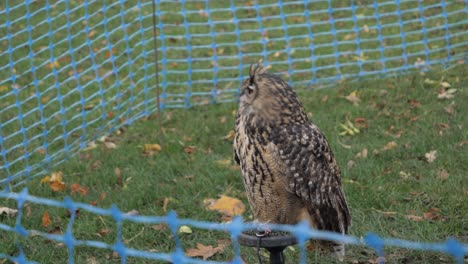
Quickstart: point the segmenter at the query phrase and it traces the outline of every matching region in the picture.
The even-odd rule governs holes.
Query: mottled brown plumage
[[[286,224],[295,224],[305,219],[315,228],[346,234],[351,223],[351,218],[342,187],[341,181],[340,170],[325,137],[315,124],[311,122],[296,94],[289,85],[275,75],[267,73],[265,68],[260,63],[255,67],[251,66],[249,76],[242,85],[236,122],[236,133],[234,141],[234,158],[241,168],[244,183],[249,203],[255,219],[260,222]],[[320,248],[330,250],[342,259],[344,255],[344,245],[332,243],[320,242]]]

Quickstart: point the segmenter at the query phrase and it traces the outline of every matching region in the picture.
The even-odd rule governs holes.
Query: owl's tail
[[[343,261],[345,256],[345,245],[342,243],[336,243],[333,245],[332,254],[336,257],[337,257],[339,261]]]
[[[318,249],[318,250],[324,254],[330,254],[335,257],[340,261],[343,261],[345,256],[345,244],[338,242],[319,240],[321,241],[312,241],[310,242],[314,245],[313,247]]]

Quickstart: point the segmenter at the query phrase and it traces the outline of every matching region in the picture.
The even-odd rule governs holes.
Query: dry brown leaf
[[[189,146],[184,148],[184,152],[188,154],[191,154],[195,152],[196,148],[195,146]]]
[[[64,191],[65,189],[65,184],[62,180],[62,173],[60,170],[59,172],[53,173],[51,175],[49,179],[48,178],[49,185],[52,189],[52,190],[57,192],[60,191]],[[41,182],[45,180],[48,177],[45,177]]]
[[[208,210],[215,210],[227,216],[231,216],[240,215],[245,212],[245,206],[242,202],[241,200],[223,195],[218,199],[205,199],[204,202],[205,205]]]
[[[105,236],[112,231],[109,229],[102,229],[98,231],[99,232],[95,234],[100,237],[101,237]]]
[[[420,105],[419,101],[418,101],[414,99],[408,99],[407,102],[409,104],[410,108],[416,108],[420,106]]]
[[[382,214],[384,215],[382,216],[389,217],[395,217],[397,214],[397,212],[391,211],[387,211],[375,210],[378,212]]]
[[[425,157],[427,161],[427,162],[431,163],[434,162],[437,157],[437,151],[435,150],[433,150],[427,153],[425,153]]]
[[[104,144],[106,148],[111,149],[115,149],[117,146],[114,142],[106,141],[105,140]]]
[[[49,215],[48,212],[45,212],[43,215],[41,221],[42,219],[42,226],[45,227],[49,226],[51,224],[51,220]]]
[[[235,132],[234,130],[230,130],[227,135],[223,137],[223,139],[229,141],[233,141],[235,136]]]
[[[165,197],[163,203],[163,208],[162,206],[163,212],[167,213],[165,212],[167,212],[167,207],[170,199],[167,197]]]
[[[448,106],[444,107],[445,112],[449,114],[449,115],[453,115],[455,112],[455,103],[453,100]]]
[[[397,143],[393,141],[388,142],[381,150],[384,151],[385,151],[395,148],[397,145]]]
[[[447,180],[449,176],[448,172],[446,171],[448,170],[443,169],[439,171],[438,170],[437,177],[438,179],[443,180]]]
[[[12,217],[16,216],[18,210],[17,209],[13,209],[6,207],[0,207],[0,215],[6,214],[6,216]]]
[[[358,152],[355,156],[356,159],[363,158],[363,159],[367,158],[368,153],[368,149],[366,148],[365,148],[360,152]]]
[[[413,215],[405,215],[406,218],[413,221],[418,222],[420,222],[424,220],[425,219],[421,216]]]
[[[157,225],[153,225],[150,227],[154,230],[158,231],[163,230],[167,228],[167,225],[165,224],[155,224]]]
[[[139,211],[138,211],[134,209],[126,213],[126,215],[139,215],[140,214]]]
[[[194,249],[189,249],[186,251],[186,255],[190,257],[202,257],[204,261],[205,260],[206,260],[215,254],[219,252],[222,252],[227,245],[225,244],[219,245],[216,247],[214,247],[210,245],[207,246],[200,243],[197,243],[197,247]],[[219,240],[218,243],[220,242]]]
[[[440,209],[438,208],[430,208],[428,211],[423,214],[423,218],[425,219],[432,220],[440,220],[444,221],[446,219],[441,218],[440,211]]]

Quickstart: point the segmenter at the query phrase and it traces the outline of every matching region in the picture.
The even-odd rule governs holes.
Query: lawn
[[[182,50],[187,44],[183,37],[187,28],[171,26],[185,22],[182,16],[163,16],[160,20],[169,26],[162,28],[167,38],[159,42],[174,49],[159,53],[173,64],[163,66],[161,77],[166,106],[161,119],[162,142],[158,141],[158,118],[154,111],[154,80],[152,72],[150,1],[142,1],[145,9],[131,9],[120,17],[118,1],[99,14],[100,3],[91,2],[87,9],[77,8],[70,15],[74,26],[85,25],[78,18],[91,13],[88,31],[75,35],[71,40],[75,49],[69,52],[69,42],[59,42],[69,34],[62,26],[69,20],[60,14],[68,7],[63,2],[43,10],[37,1],[30,5],[36,12],[31,21],[19,19],[12,29],[17,33],[11,42],[3,37],[0,50],[6,51],[10,45],[22,47],[30,35],[38,41],[28,45],[35,53],[34,60],[28,61],[28,49],[15,48],[11,57],[16,63],[14,68],[0,67],[0,94],[2,145],[8,152],[11,173],[17,172],[49,155],[57,162],[67,155],[76,153],[65,162],[15,188],[19,192],[25,186],[32,195],[57,200],[69,196],[74,200],[106,209],[114,203],[121,211],[149,215],[164,215],[173,210],[182,218],[219,222],[227,219],[221,213],[205,209],[204,200],[225,195],[239,199],[247,206],[239,170],[232,161],[232,144],[229,135],[234,126],[235,103],[218,103],[210,97],[213,86],[226,91],[228,101],[234,98],[238,75],[246,75],[248,64],[262,56],[257,22],[251,21],[237,25],[246,32],[237,39],[233,23],[218,23],[212,30],[226,33],[216,37],[219,67],[216,73],[210,71],[186,73],[193,68],[211,69],[211,63],[202,59],[214,55],[207,49]],[[459,60],[447,68],[435,64],[426,72],[406,71],[370,78],[351,78],[359,74],[356,61],[367,71],[382,71],[374,19],[369,19],[358,25],[370,29],[362,35],[362,50],[370,50],[356,57],[347,51],[356,49],[353,34],[338,34],[338,40],[346,44],[332,47],[329,33],[313,39],[318,56],[340,52],[344,56],[319,57],[314,62],[301,59],[310,57],[310,42],[305,47],[300,35],[302,29],[291,26],[287,31],[291,41],[290,52],[284,52],[284,41],[271,41],[268,50],[274,50],[267,57],[273,66],[271,71],[294,83],[308,113],[328,138],[343,173],[343,183],[353,217],[352,236],[360,237],[371,231],[383,236],[425,242],[442,242],[450,236],[468,244],[468,183],[468,135],[467,130],[468,72],[465,61]],[[68,258],[67,248],[61,243],[32,235],[25,239],[11,232],[0,231],[0,253],[19,255],[19,245],[29,259],[43,263],[65,263]],[[123,235],[125,246],[152,252],[169,252],[175,249],[174,238],[167,226],[123,223]],[[21,224],[27,229],[56,234],[65,233],[70,216],[68,210],[28,202],[24,206]],[[114,219],[80,210],[72,227],[76,239],[102,241],[109,244],[115,243],[116,225]],[[443,254],[386,247],[387,263],[454,263],[453,258]],[[213,246],[230,237],[226,233],[192,228],[192,233],[179,234],[184,251],[196,247],[197,243]],[[75,263],[120,263],[120,257],[111,251],[86,247],[75,247]],[[372,249],[349,245],[345,263],[372,263],[377,257]],[[282,9],[293,17],[303,9],[298,5],[262,8],[260,15],[273,17]],[[312,81],[335,80],[338,73],[334,65],[337,60],[344,65],[340,74],[350,74],[349,78],[330,83],[326,89],[314,89]],[[388,48],[385,53],[388,68],[404,66],[406,62],[400,58],[401,50]],[[108,18],[108,29],[118,28],[122,18],[130,22],[128,33],[117,30],[106,36],[101,33],[107,29],[91,26]],[[188,23],[205,22],[196,3],[187,3]],[[62,172],[64,185],[57,192],[41,179]],[[328,15],[311,15],[315,30],[327,32],[332,28],[324,20]],[[255,249],[242,248],[241,256],[248,263],[258,263]],[[308,263],[329,263],[335,261],[309,250]],[[232,246],[228,246],[209,260],[229,260],[233,258]],[[0,16],[0,25],[6,20],[24,16],[25,9],[14,9],[8,17]],[[272,18],[264,21],[263,28],[276,28],[284,25],[280,19]],[[55,33],[42,39],[50,24],[40,24],[49,15],[57,17],[50,29]],[[298,261],[299,247],[286,249],[287,261]],[[456,46],[465,35],[456,35],[452,39],[456,53],[466,53],[466,46]],[[228,10],[213,13],[212,21],[221,21],[234,14]],[[237,41],[245,42],[241,51],[249,55],[242,58],[243,68],[239,69]],[[161,143],[161,151],[144,152],[145,145]],[[267,31],[271,40],[282,39],[281,29]],[[234,15],[243,19],[256,18],[255,12],[238,12]],[[192,46],[205,45],[213,40],[193,37]],[[17,219],[3,215],[0,222],[13,227]],[[1,207],[17,208],[16,201],[1,199]],[[210,32],[206,26],[189,28],[191,34]],[[399,35],[400,27],[388,27],[382,34]],[[192,65],[183,61],[188,53],[201,60]],[[372,8],[359,7],[356,11],[362,15],[373,15]],[[420,43],[407,48],[409,53],[415,53],[425,47]],[[434,50],[446,44],[443,39],[429,43]],[[167,2],[159,10],[166,11],[181,6]],[[127,263],[154,263],[140,258],[129,258]],[[137,121],[114,130],[124,119]],[[407,23],[404,30],[417,30],[416,23]],[[450,29],[456,33],[467,29],[461,24]],[[408,42],[419,39],[421,34],[405,36]],[[350,16],[349,11],[336,12],[336,18]],[[97,144],[87,150],[77,150],[92,141]],[[26,23],[38,24],[37,30],[27,30]],[[247,221],[252,219],[248,207],[242,216]],[[8,52],[0,52],[2,62],[10,59]],[[397,39],[388,39],[388,46],[400,45]],[[436,27],[441,20],[427,20],[428,25]],[[187,109],[171,109],[187,105],[203,104]],[[23,138],[30,138],[27,149],[22,147]],[[408,58],[410,66],[419,58],[415,55]],[[341,28],[352,30],[353,24],[343,23]],[[18,80],[11,82],[11,72],[17,72]],[[451,9],[463,9],[463,3],[456,3]],[[50,41],[58,44],[51,50],[46,49]],[[145,30],[132,32],[141,22]],[[401,8],[412,9],[412,3],[404,3]],[[350,135],[351,124],[360,131]],[[327,9],[326,1],[314,8]],[[452,22],[466,18],[462,12]],[[341,1],[335,1],[332,7],[341,8]],[[305,23],[292,19],[287,25]],[[30,150],[29,160],[20,159]],[[428,8],[426,16],[439,9]],[[221,80],[215,85],[210,82],[215,77]],[[190,80],[194,83],[190,91],[186,88]],[[129,0],[124,7],[131,7],[135,3]],[[89,49],[95,52],[94,58],[89,57]],[[6,26],[0,26],[0,31],[6,34]],[[20,122],[18,112],[26,113]],[[210,4],[209,8],[219,8],[218,4]],[[380,11],[394,7],[383,5]],[[127,48],[124,36],[130,36]],[[49,143],[44,153],[44,140]],[[187,99],[187,91],[195,95]],[[72,9],[80,4],[69,3]],[[89,38],[92,42],[80,47]],[[71,152],[63,151],[68,144]],[[18,98],[22,106],[14,104]],[[40,137],[45,128],[49,132]],[[0,4],[0,12],[6,8]]]
[[[344,185],[353,216],[353,225],[349,234],[360,237],[370,230],[382,236],[429,242],[442,241],[452,236],[466,243],[467,184],[466,177],[468,152],[467,147],[466,119],[468,92],[464,88],[468,82],[464,65],[445,70],[431,72],[424,75],[414,74],[380,80],[339,83],[334,88],[299,92],[306,109],[328,138],[343,171]],[[174,209],[179,217],[218,222],[222,220],[221,214],[206,209],[203,203],[205,199],[225,195],[240,199],[247,205],[238,168],[232,165],[232,143],[224,138],[233,128],[235,104],[221,104],[194,108],[187,110],[167,110],[162,115],[163,139],[162,150],[151,155],[144,154],[144,145],[158,143],[156,115],[138,122],[124,130],[120,135],[112,134],[107,141],[115,143],[116,149],[99,142],[94,150],[84,151],[52,171],[62,171],[66,188],[60,192],[53,191],[49,185],[40,183],[41,178],[36,178],[27,185],[29,192],[37,196],[61,200],[68,194],[75,200],[105,208],[115,204],[124,212],[136,210],[143,215],[163,215]],[[143,250],[169,252],[175,248],[169,229],[155,230],[149,225],[124,223],[123,234],[127,246]],[[60,233],[65,230],[69,219],[66,209],[50,207],[27,203],[22,224],[28,229]],[[81,211],[75,222],[73,232],[77,239],[97,240],[113,244],[115,237],[115,223],[113,219]],[[63,263],[67,258],[67,251],[62,244],[36,237],[20,240],[25,254],[31,259],[41,262],[49,262],[53,259]],[[454,260],[446,255],[392,248],[386,250],[389,263],[450,263]],[[196,244],[215,245],[218,239],[229,238],[225,233],[195,229],[192,234],[181,234],[184,249],[193,248]],[[85,247],[75,249],[75,261],[80,264],[95,258],[98,263],[121,261],[112,252]],[[372,250],[360,247],[350,247],[347,253],[347,263],[364,263],[377,257]],[[18,254],[13,233],[3,233],[0,242],[1,248],[11,255]],[[456,91],[452,99],[438,99],[441,81],[449,83]],[[339,135],[347,119],[361,131],[354,135]],[[242,256],[249,263],[255,263],[256,258],[254,250],[243,247]],[[210,259],[225,260],[232,258],[232,250],[228,249]],[[355,90],[360,101],[357,105],[344,98]],[[50,216],[51,224],[45,228],[41,220],[46,211]],[[287,257],[292,260],[298,258],[298,248],[294,251],[287,249]],[[309,251],[310,258],[321,264],[326,260]],[[73,188],[73,183],[88,189],[82,195]],[[15,218],[3,218],[5,224],[14,225]],[[144,263],[143,259],[129,259],[129,263]],[[435,150],[434,161],[424,156]],[[242,216],[247,220],[252,219],[248,210]],[[365,148],[367,157],[357,157]],[[15,208],[15,201],[8,204]],[[433,85],[428,80],[437,81]]]

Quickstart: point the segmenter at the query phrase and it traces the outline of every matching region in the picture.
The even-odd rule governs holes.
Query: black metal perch
[[[268,250],[270,254],[270,264],[283,264],[285,263],[283,251],[287,246],[298,244],[295,236],[285,232],[279,232],[273,231],[267,234],[267,235],[263,232],[250,231],[246,231],[239,235],[238,240],[241,245],[257,248],[257,254],[260,254],[259,251],[260,248],[264,248]],[[261,264],[261,258],[260,261]]]

